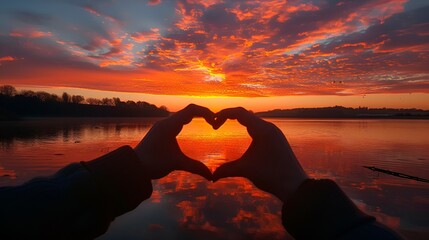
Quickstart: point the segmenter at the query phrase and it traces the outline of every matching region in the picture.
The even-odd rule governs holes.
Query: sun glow
[[[202,118],[194,118],[189,124],[185,125],[180,133],[177,137],[178,142],[183,152],[188,156],[195,159],[202,159],[205,164],[213,171],[222,163],[226,160],[230,161],[237,159],[244,154],[251,142],[251,139],[245,127],[241,125],[235,120],[227,120],[219,129],[215,130]],[[195,140],[207,143],[203,146],[195,147]],[[208,155],[204,153],[210,153]]]
[[[352,4],[321,1],[236,1],[230,0],[190,1],[158,1],[150,6],[144,1],[124,0],[125,4],[117,2],[107,5],[96,2],[90,5],[71,7],[63,1],[55,1],[54,7],[46,9],[28,0],[33,12],[26,15],[13,4],[3,1],[0,7],[5,13],[3,22],[11,22],[9,27],[0,28],[1,39],[0,68],[1,83],[19,87],[24,86],[61,87],[68,92],[80,91],[85,97],[120,97],[125,100],[140,100],[167,106],[169,110],[176,111],[192,102],[201,104],[216,109],[241,105],[256,111],[278,108],[311,107],[341,105],[349,107],[360,107],[429,108],[429,81],[427,41],[423,41],[428,23],[426,13],[429,6],[416,4],[405,0],[388,0],[358,1]],[[70,28],[60,24],[52,25],[48,19],[57,19],[61,22],[69,22]],[[84,94],[95,90],[105,91],[106,96]],[[70,15],[78,16],[74,19],[63,19]],[[31,17],[41,14],[36,22]]]
[[[212,63],[209,65],[204,64],[202,60],[198,60],[192,63],[191,63],[189,67],[181,68],[176,68],[175,71],[191,72],[195,72],[203,74],[203,78],[205,82],[221,82],[225,80],[225,74],[221,72],[220,68],[215,67],[215,63]]]
[[[221,81],[225,80],[225,74],[219,73],[214,73],[210,71],[208,76],[205,77],[205,81],[208,82],[223,82]]]

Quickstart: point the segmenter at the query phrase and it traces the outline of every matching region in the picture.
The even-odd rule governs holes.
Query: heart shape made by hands
[[[223,123],[214,122],[213,126],[202,118],[195,118],[192,122],[184,126],[177,138],[180,148],[184,154],[191,158],[202,162],[213,172],[223,163],[235,160],[241,157],[248,148],[252,140],[243,126],[235,120],[227,121]]]
[[[290,193],[298,187],[304,180],[308,178],[295,156],[286,138],[280,129],[272,123],[265,121],[242,107],[224,109],[215,114],[207,108],[191,104],[173,115],[156,123],[134,149],[142,164],[146,169],[150,169],[148,176],[152,179],[160,179],[175,170],[181,170],[200,175],[208,180],[216,181],[223,178],[232,177],[243,177],[249,179],[258,188],[275,195],[282,199],[286,199]],[[193,159],[186,155],[180,147],[177,138],[184,126],[200,115],[216,130],[229,119],[235,119],[244,126],[252,140],[248,148],[243,148],[244,154],[234,161],[227,161],[227,150],[220,151],[216,149],[215,154],[221,154],[220,157],[204,159],[200,161]],[[200,134],[201,138],[188,145],[195,149],[199,149],[202,144],[197,144],[210,136]],[[235,139],[228,142],[240,143]],[[216,171],[211,171],[207,165]],[[225,142],[220,141],[224,147]],[[236,149],[235,145],[230,149]],[[215,161],[208,163],[210,159]],[[236,131],[226,131],[231,133]]]

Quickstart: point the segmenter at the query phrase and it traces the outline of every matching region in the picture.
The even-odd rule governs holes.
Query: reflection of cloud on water
[[[429,202],[429,193],[423,183],[417,183],[405,185],[408,180],[387,176],[378,179],[368,178],[357,184],[353,184],[345,183],[342,188],[358,207],[359,209],[368,214],[376,217],[377,221],[407,236],[411,239],[426,239],[427,233],[427,222],[429,222],[429,212],[427,206],[424,202]],[[400,184],[401,179],[404,183]]]
[[[401,220],[399,217],[395,216],[391,216],[387,214],[381,212],[381,208],[379,207],[373,207],[368,205],[361,201],[358,201],[354,200],[353,202],[357,205],[359,209],[375,217],[376,217],[377,221],[378,221],[392,228],[397,229],[399,228]]]
[[[16,178],[16,174],[15,171],[6,169],[0,165],[0,177],[3,178],[7,178],[14,179]]]
[[[175,210],[170,212],[179,214],[171,218],[176,218],[177,223],[183,231],[192,234],[192,238],[202,237],[206,239],[216,239],[220,238],[225,239],[247,238],[256,239],[282,239],[287,235],[281,223],[281,202],[272,196],[255,188],[249,181],[242,178],[233,178],[223,179],[215,183],[209,182],[199,176],[183,172],[177,171],[158,181],[154,185],[153,204],[163,204],[167,201],[169,206],[175,206]]]
[[[374,189],[377,190],[382,190],[381,186],[379,186],[381,185],[377,183],[373,184],[375,183],[360,182],[358,183],[351,183],[351,186],[357,189],[362,190]]]
[[[8,167],[9,166],[4,167],[1,165],[0,166],[0,187],[5,186],[9,186],[13,185],[16,181],[17,177],[17,175],[16,171],[13,170]],[[1,156],[0,158],[1,160]],[[1,161],[0,163],[1,164]]]

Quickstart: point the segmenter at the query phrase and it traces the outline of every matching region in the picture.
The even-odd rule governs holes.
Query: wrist
[[[134,150],[134,151],[138,159],[138,162],[142,164],[143,165],[144,165],[143,162],[144,162],[143,155],[142,151],[139,149],[139,145],[138,145],[132,149]]]
[[[146,155],[143,149],[140,145],[140,144],[133,148],[133,149],[138,159],[138,161],[142,167],[143,167],[148,171],[150,172],[150,170],[147,170],[150,168],[148,159],[147,152]]]
[[[144,169],[146,174],[147,174],[147,177],[151,179],[155,179],[160,178],[154,176],[158,170],[159,166],[156,167],[152,161],[149,160],[153,157],[151,157],[151,153],[144,150],[141,146],[138,145],[133,149],[137,157],[139,165]]]
[[[286,172],[284,173],[286,177],[282,183],[282,192],[279,198],[285,203],[290,199],[304,182],[310,178],[308,176],[300,164],[298,160],[292,150],[291,148],[287,156],[287,166],[285,166]],[[290,145],[289,146],[290,149]]]

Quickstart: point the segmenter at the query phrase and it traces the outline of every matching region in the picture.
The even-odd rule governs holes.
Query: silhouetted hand
[[[175,137],[181,132],[183,125],[188,124],[195,117],[203,117],[212,126],[214,122],[214,113],[207,108],[192,104],[191,104],[171,116],[156,123],[154,125],[139,144],[134,149],[151,178],[152,179],[158,179],[163,177],[175,170],[183,170],[200,175],[209,180],[212,180],[212,173],[202,162],[194,160],[186,156],[181,150]]]
[[[233,108],[225,109],[216,114],[216,123],[213,125],[216,130],[228,119],[237,119],[239,123],[247,127],[247,131],[253,140],[246,152],[237,160],[226,163],[217,168],[213,174],[213,180],[216,181],[221,178],[232,177],[244,177],[253,182],[255,186],[276,196],[284,202],[290,197],[303,181],[308,177],[300,165],[284,135],[274,124],[265,121],[243,108]]]

